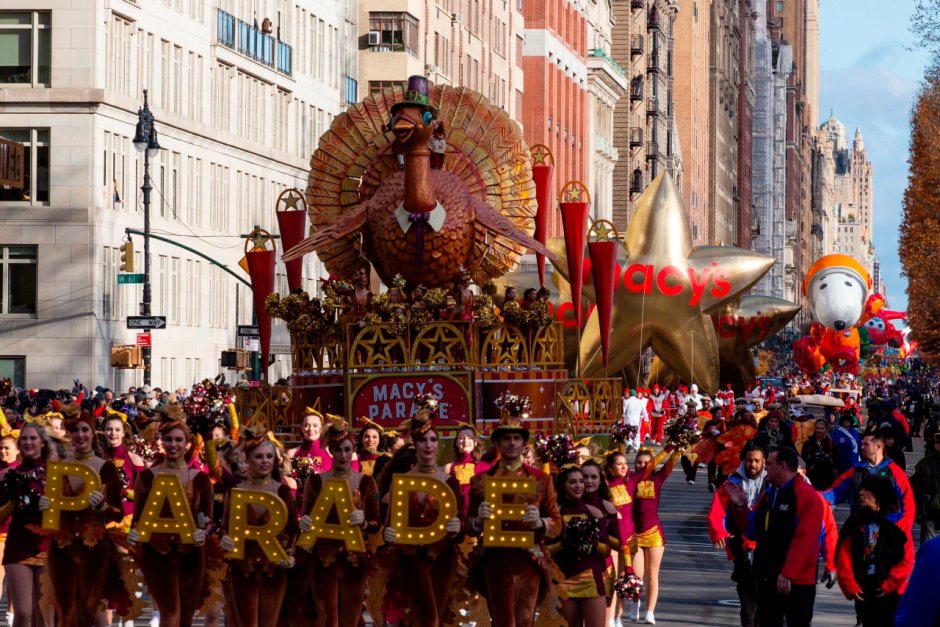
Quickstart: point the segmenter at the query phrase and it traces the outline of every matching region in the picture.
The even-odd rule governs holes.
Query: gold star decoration
[[[458,354],[463,342],[462,338],[456,328],[450,325],[436,324],[428,334],[422,334],[416,341],[417,345],[424,348],[427,352],[425,357],[426,363],[435,363],[439,358],[448,363],[467,359],[465,352],[462,357]]]
[[[533,161],[533,165],[539,164],[548,166],[553,165],[552,160],[552,155],[549,149],[544,145],[538,144],[531,147],[531,153]]]
[[[279,197],[278,200],[279,211],[295,210],[298,209],[305,210],[306,206],[298,206],[299,204],[306,205],[303,194],[298,188],[291,188],[282,192]]]
[[[401,362],[405,352],[404,339],[393,335],[387,335],[385,331],[390,331],[382,326],[378,326],[372,329],[371,337],[367,333],[362,339],[364,344],[368,344],[369,348],[363,366],[386,366]]]
[[[623,239],[623,249],[618,256],[622,273],[614,294],[613,319],[613,346],[607,370],[603,367],[597,311],[592,312],[583,328],[579,350],[580,376],[597,377],[627,369],[635,364],[648,346],[684,380],[696,382],[705,391],[717,390],[719,369],[718,341],[714,327],[706,312],[733,300],[752,286],[772,266],[773,258],[751,251],[734,247],[702,246],[693,248],[688,216],[681,204],[672,179],[660,174],[640,197]],[[560,260],[556,272],[566,273],[566,264]]]
[[[580,189],[576,187],[572,186],[567,191],[565,201],[568,202],[576,202],[580,201],[582,197],[582,193]]]

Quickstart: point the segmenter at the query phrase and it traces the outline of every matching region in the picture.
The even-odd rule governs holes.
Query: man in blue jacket
[[[936,594],[940,586],[940,538],[934,538],[925,543],[918,552],[908,586],[899,603],[895,619],[895,627],[933,627],[940,626],[940,595]]]

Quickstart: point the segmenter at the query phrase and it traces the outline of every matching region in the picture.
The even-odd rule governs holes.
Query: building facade
[[[819,235],[819,254],[839,253],[849,255],[861,263],[872,275],[877,257],[872,237],[873,205],[873,169],[867,155],[861,130],[856,128],[851,148],[848,143],[844,125],[833,114],[819,128],[816,134],[816,142],[813,184],[814,208],[814,234]]]
[[[591,105],[588,80],[588,12],[584,1],[562,0],[544,0],[540,2],[521,2],[525,28],[521,63],[525,76],[521,118],[525,138],[529,145],[544,144],[550,149],[555,160],[554,183],[556,193],[570,180],[586,182],[592,155],[589,121]],[[549,213],[548,232],[549,237],[562,235],[559,211]],[[605,61],[602,57],[595,57],[599,66]]]
[[[709,195],[710,165],[709,153],[711,137],[709,131],[710,105],[709,90],[710,14],[707,3],[701,0],[680,0],[678,13],[674,23],[674,87],[673,94],[676,126],[684,160],[681,192],[689,216],[693,242],[697,245],[708,243],[710,227]]]
[[[588,136],[591,148],[586,183],[593,197],[593,209],[594,218],[612,219],[614,169],[621,155],[613,142],[614,113],[617,105],[628,92],[629,84],[626,72],[612,57],[612,36],[615,20],[610,0],[590,0],[587,6],[588,24],[588,55],[587,60],[588,82],[588,127],[591,131]]]
[[[613,210],[614,223],[620,228],[625,227],[632,214],[633,204],[649,183],[661,173],[668,172],[681,190],[684,185],[684,166],[675,118],[674,89],[674,27],[679,7],[677,0],[623,0],[612,4],[615,20],[612,49],[614,60],[626,69],[630,83],[628,97],[621,99],[614,113],[614,144],[621,156],[615,167]]]
[[[774,264],[754,288],[753,292],[798,302],[794,284],[785,282],[785,268],[792,263],[792,248],[787,246],[787,144],[788,114],[787,103],[788,87],[793,67],[792,51],[790,45],[771,39],[770,24],[765,3],[759,1],[755,6],[754,80],[755,92],[752,131],[752,193],[754,209],[752,248],[774,258]]]
[[[245,234],[256,224],[276,234],[275,201],[281,190],[306,187],[309,157],[334,116],[356,98],[355,51],[346,44],[356,14],[354,0],[326,3],[313,0],[148,0],[75,3],[68,0],[15,1],[3,4],[4,31],[12,31],[19,45],[0,49],[0,136],[23,142],[30,160],[24,189],[3,191],[0,210],[4,272],[9,272],[0,320],[0,366],[19,386],[60,387],[75,379],[122,388],[141,383],[140,371],[111,369],[110,346],[135,343],[135,333],[126,328],[126,316],[140,313],[141,286],[117,284],[125,228],[142,229],[143,159],[131,145],[145,88],[162,149],[150,166],[153,188],[150,210],[152,232],[194,249],[239,272]],[[167,329],[152,332],[152,382],[163,387],[188,384],[220,373],[219,352],[236,345],[235,326],[252,322],[250,291],[204,258],[154,238],[151,243],[152,314],[167,316]],[[305,261],[305,278],[312,291],[319,268],[313,259]],[[290,372],[286,354],[269,371],[270,380]],[[142,239],[135,236],[137,272],[143,268]],[[277,264],[278,287],[284,291],[283,265]]]
[[[494,2],[475,0],[358,0],[357,22],[358,74],[363,97],[395,85],[404,87],[410,75],[424,75],[435,84],[466,86],[480,92],[521,123],[523,72],[521,64],[524,38],[521,0]]]

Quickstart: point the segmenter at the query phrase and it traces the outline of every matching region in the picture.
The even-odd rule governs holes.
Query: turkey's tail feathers
[[[505,229],[506,223],[476,230],[471,263],[475,281],[481,282],[503,274],[513,267],[517,258],[527,247],[539,250],[537,243],[518,236],[533,233],[537,206],[531,172],[530,153],[519,126],[500,108],[478,93],[463,87],[434,86],[429,97],[447,131],[447,148],[443,168],[461,179],[472,196],[485,203],[516,229]],[[331,243],[323,234],[315,246],[328,271],[342,276],[349,273],[361,263],[360,241],[355,229],[330,228],[342,222],[347,225],[346,216],[351,206],[361,206],[390,176],[399,171],[391,136],[385,133],[383,127],[390,118],[391,105],[404,99],[404,89],[396,86],[358,102],[335,119],[312,157],[307,196],[312,238],[327,229],[336,236]],[[307,239],[294,249],[313,250]],[[293,258],[304,253],[289,251]]]

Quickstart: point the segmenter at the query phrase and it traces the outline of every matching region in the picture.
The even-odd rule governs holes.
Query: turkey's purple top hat
[[[391,106],[392,113],[398,108],[402,106],[409,105],[425,106],[431,108],[429,94],[428,81],[426,77],[419,75],[414,75],[409,77],[407,90],[403,101],[395,103]]]

